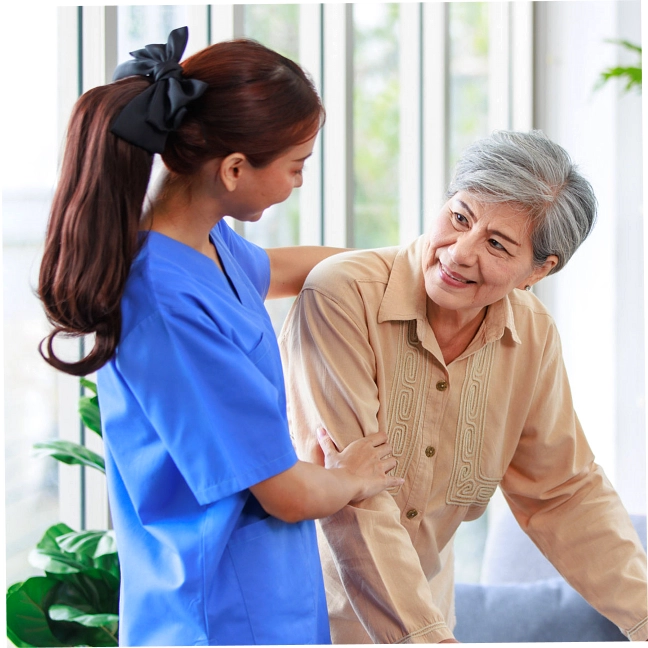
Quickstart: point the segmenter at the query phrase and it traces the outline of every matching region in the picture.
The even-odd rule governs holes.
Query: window
[[[177,5],[139,5],[137,6],[118,6],[117,11],[117,61],[122,62],[128,60],[130,52],[141,48],[150,43],[165,42],[170,31],[187,23],[187,12],[185,6]]]
[[[489,94],[489,12],[487,3],[466,3],[462,2],[448,4],[449,66],[448,79],[448,130],[449,136],[448,167],[452,169],[463,151],[476,137],[488,134]]]
[[[6,103],[6,118],[13,127],[5,129],[3,198],[4,390],[6,561],[7,585],[39,572],[28,564],[27,555],[49,525],[59,521],[58,465],[52,460],[31,458],[31,444],[57,436],[58,421],[57,374],[41,358],[36,348],[49,329],[39,301],[34,294],[48,213],[55,181],[58,146],[56,115],[57,87],[57,59],[50,54],[57,50],[57,36],[51,25],[56,24],[56,9],[43,6],[37,13],[28,8],[30,18],[15,24],[28,24],[30,42],[39,44],[37,48],[28,46],[23,30],[11,28],[6,34],[9,50],[21,57],[21,68],[11,73],[16,77],[25,75],[25,70],[38,70],[38,83],[20,84],[20,99]]]
[[[397,244],[399,239],[398,207],[399,191],[399,127],[400,123],[399,104],[399,4],[356,4],[353,8],[353,83],[353,168],[354,174],[353,229],[352,246],[363,248],[379,247]]]

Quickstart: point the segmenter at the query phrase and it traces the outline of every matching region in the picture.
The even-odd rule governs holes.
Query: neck
[[[450,363],[464,352],[470,344],[482,323],[486,314],[486,308],[466,311],[458,311],[443,309],[429,299],[427,299],[427,318],[433,330],[446,364]]]
[[[209,234],[211,230],[224,216],[220,207],[218,199],[204,190],[195,178],[179,178],[165,171],[157,188],[153,193],[149,206],[142,219],[142,229],[156,231],[185,244],[218,262]]]

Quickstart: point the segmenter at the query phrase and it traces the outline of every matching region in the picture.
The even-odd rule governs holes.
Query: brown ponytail
[[[134,76],[88,91],[78,100],[71,118],[59,183],[54,197],[46,239],[38,292],[54,329],[41,344],[41,354],[51,366],[74,375],[84,375],[99,369],[113,356],[120,338],[121,326],[120,303],[132,262],[138,250],[138,231],[152,164],[152,155],[116,137],[108,129],[127,103],[147,88],[151,81],[143,76]],[[244,153],[253,166],[266,166],[290,147],[310,139],[324,123],[324,110],[311,81],[297,64],[254,41],[242,39],[215,44],[195,54],[182,63],[184,76],[206,82],[209,88],[190,104],[180,127],[168,136],[162,158],[169,171],[180,176],[194,174],[206,161],[236,152]],[[78,336],[95,333],[95,346],[82,361],[70,363],[57,358],[52,344],[58,334]]]
[[[75,105],[69,124],[59,182],[53,200],[40,270],[38,293],[48,318],[55,328],[40,345],[40,353],[50,365],[67,373],[80,376],[93,372],[107,362],[115,351],[121,331],[120,302],[131,263],[136,253],[139,223],[152,165],[152,155],[118,138],[109,132],[110,123],[127,103],[150,84],[144,77],[130,77],[119,82],[95,88],[84,94]],[[94,348],[83,360],[70,363],[57,358],[53,348],[54,339],[59,334],[77,336],[96,333]]]

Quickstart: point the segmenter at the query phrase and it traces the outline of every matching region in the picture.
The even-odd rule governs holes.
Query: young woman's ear
[[[227,190],[231,192],[235,190],[240,179],[243,168],[247,163],[245,155],[235,152],[222,159],[218,172],[221,181]]]

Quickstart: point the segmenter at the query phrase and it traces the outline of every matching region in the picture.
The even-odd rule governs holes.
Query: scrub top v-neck
[[[267,253],[239,236],[222,221],[210,232],[224,271],[205,255],[165,235],[149,231],[133,264],[122,301],[122,333],[115,357],[98,373],[109,495],[121,560],[120,645],[330,644],[327,612],[313,522],[287,524],[266,514],[248,488],[291,467],[297,460],[288,431],[283,373],[274,331],[263,302],[271,281]]]

